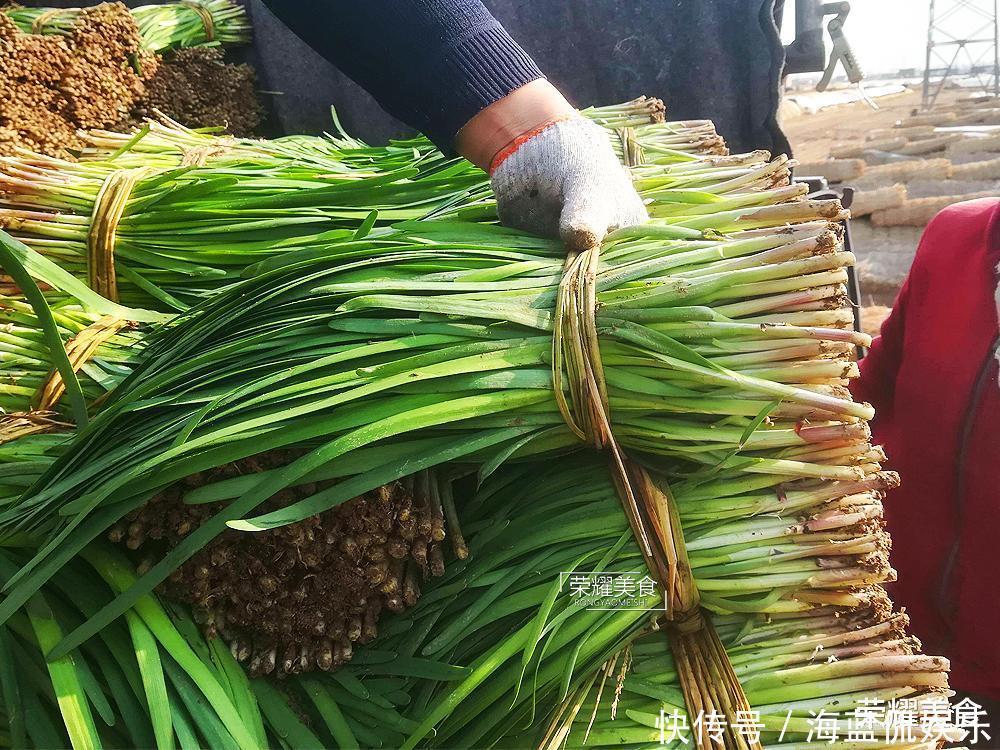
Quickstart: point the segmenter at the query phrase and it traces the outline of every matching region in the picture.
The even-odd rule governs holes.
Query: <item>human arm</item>
[[[427,134],[444,152],[458,152],[491,174],[500,217],[505,224],[548,236],[561,236],[575,250],[598,242],[610,228],[643,222],[647,216],[626,172],[614,155],[606,131],[581,117],[557,89],[543,78],[541,71],[478,0],[298,0],[294,3],[264,0],[292,31],[368,90],[389,113]]]

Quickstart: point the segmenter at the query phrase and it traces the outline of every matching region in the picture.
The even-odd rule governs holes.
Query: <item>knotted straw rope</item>
[[[83,329],[66,343],[65,350],[74,372],[78,372],[96,353],[100,346],[126,326],[130,325],[128,321],[112,316],[104,316]],[[54,369],[37,393],[37,409],[46,412],[53,410],[65,391],[65,384],[58,369]]]
[[[641,146],[636,139],[634,128],[630,127],[616,129],[614,132],[619,139],[622,150],[622,158],[623,162],[626,167],[632,167],[640,165],[644,163],[644,154]]]
[[[152,172],[151,168],[142,167],[136,169],[116,170],[105,179],[95,199],[88,236],[88,282],[90,287],[111,301],[118,302],[118,293],[114,254],[117,229],[134,186],[141,179]]]
[[[204,28],[207,42],[212,42],[215,38],[215,33],[214,20],[210,10],[197,0],[182,0],[180,4],[194,11],[200,18]]]
[[[14,412],[0,416],[0,445],[31,435],[73,430],[73,425],[61,420],[60,415],[47,411],[35,410],[26,412]]]
[[[42,12],[32,21],[31,30],[31,34],[44,34],[44,26],[50,21],[67,12],[66,9],[53,8]]]
[[[578,438],[609,454],[612,474],[620,500],[644,560],[663,591],[667,633],[690,717],[717,712],[727,719],[722,746],[728,750],[758,750],[761,745],[732,730],[739,711],[749,711],[751,707],[713,625],[700,608],[700,598],[688,561],[677,506],[667,487],[656,482],[645,469],[626,455],[613,434],[596,320],[599,247],[568,256],[557,294],[553,335],[552,362],[553,387],[558,407],[568,427]],[[713,746],[705,722],[701,722],[700,746]],[[564,367],[569,387],[569,399],[564,391]]]
[[[194,166],[200,167],[205,165],[210,159],[224,155],[233,149],[236,144],[236,139],[231,137],[218,138],[210,145],[197,146],[186,149],[183,152],[181,163],[181,167]]]

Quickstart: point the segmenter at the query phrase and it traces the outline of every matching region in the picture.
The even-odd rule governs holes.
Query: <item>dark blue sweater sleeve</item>
[[[537,66],[479,0],[263,0],[272,11],[300,38],[369,91],[390,114],[428,135],[442,150],[451,151],[455,134],[474,114],[523,85],[543,76]]]

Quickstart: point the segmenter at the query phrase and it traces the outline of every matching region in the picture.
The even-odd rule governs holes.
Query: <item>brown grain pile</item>
[[[187,126],[229,125],[237,135],[251,135],[262,115],[254,91],[254,73],[248,66],[223,64],[221,51],[213,49],[182,50],[166,61],[141,47],[139,31],[131,14],[123,4],[115,2],[84,9],[69,35],[34,35],[21,32],[5,14],[0,13],[0,154],[11,154],[17,146],[68,159],[83,145],[75,132],[81,128],[117,128],[137,122],[157,108]]]
[[[283,674],[335,667],[351,659],[354,643],[367,643],[375,637],[382,610],[401,611],[417,602],[422,579],[443,574],[445,527],[443,508],[426,472],[414,478],[388,485],[296,524],[257,533],[226,531],[175,571],[160,589],[164,595],[192,605],[195,617],[210,636],[221,635],[252,674]],[[285,465],[296,456],[286,451],[277,451],[226,465],[176,483],[111,529],[109,538],[137,552],[140,571],[148,568],[222,507],[217,503],[190,505],[181,500],[185,492],[226,479]],[[271,510],[312,495],[333,483],[306,484],[276,495],[267,504]]]

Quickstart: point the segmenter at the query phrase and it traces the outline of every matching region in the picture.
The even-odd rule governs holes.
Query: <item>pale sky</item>
[[[898,69],[912,67],[922,71],[924,66],[930,0],[851,0],[852,8],[845,26],[845,32],[864,70],[871,73],[894,72]],[[981,30],[988,20],[974,13],[965,11],[951,15],[944,26],[954,36],[967,38],[972,32]],[[785,37],[789,36],[789,26],[794,27],[792,11],[795,3],[787,2],[786,7]],[[951,0],[935,0],[939,16],[955,4]],[[981,7],[992,9],[993,0],[978,0]]]

